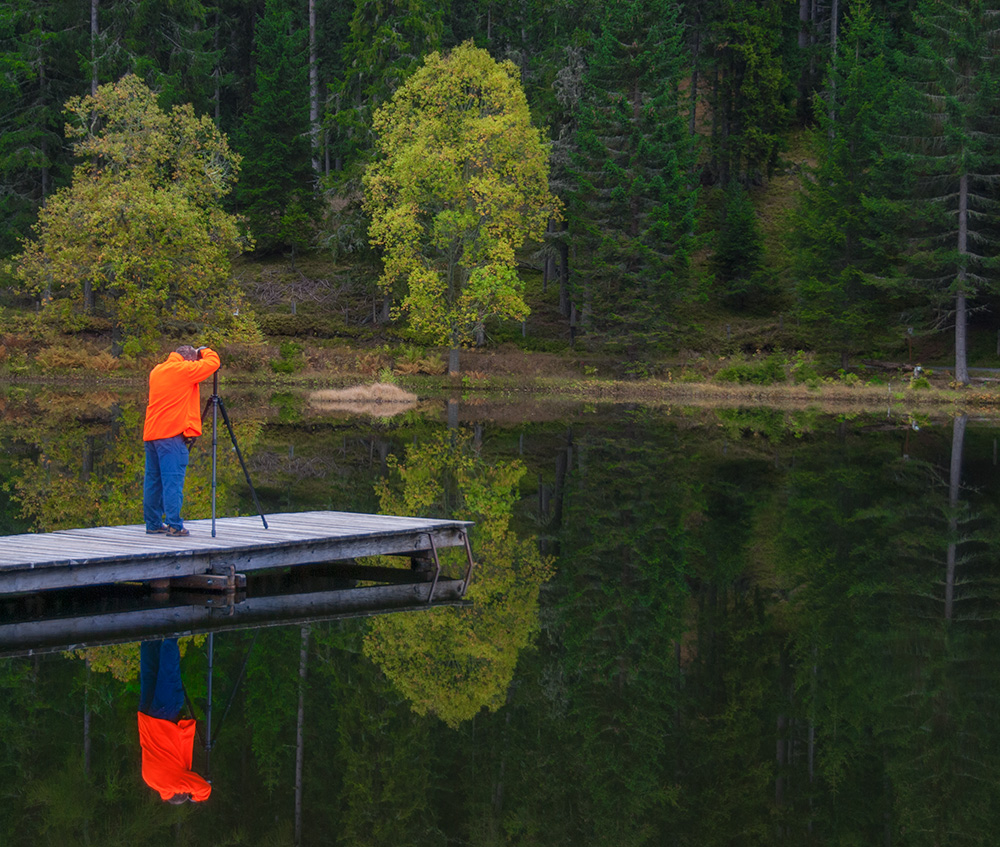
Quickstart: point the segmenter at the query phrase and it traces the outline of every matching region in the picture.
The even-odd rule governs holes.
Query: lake
[[[321,509],[471,519],[477,566],[468,605],[265,626],[181,640],[181,674],[202,733],[211,684],[213,742],[209,754],[196,742],[194,767],[213,781],[206,804],[165,805],[142,783],[136,718],[139,650],[135,643],[0,658],[0,844],[251,845],[708,845],[989,844],[1000,827],[1000,731],[997,715],[1000,592],[997,422],[961,416],[917,419],[897,409],[838,417],[811,411],[502,402],[479,395],[351,410],[305,391],[234,391],[225,400],[264,513]],[[0,386],[0,534],[141,521],[143,397],[115,391]],[[226,438],[219,442],[218,514],[255,514],[253,499]],[[192,451],[184,517],[210,515],[210,440],[204,436]],[[462,568],[458,553],[446,559],[446,572]]]

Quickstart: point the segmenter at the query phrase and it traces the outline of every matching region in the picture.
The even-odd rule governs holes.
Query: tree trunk
[[[838,42],[838,32],[839,0],[832,0],[831,6],[830,39],[830,50],[831,62],[835,61],[837,56]],[[830,74],[830,83],[828,119],[830,124],[829,133],[831,140],[834,135],[834,125],[836,113],[835,103],[836,93],[836,82],[835,75]]]
[[[798,109],[799,119],[804,123],[808,121],[811,105],[808,92],[809,86],[809,63],[803,62],[798,83]],[[808,26],[810,14],[810,0],[799,0],[798,9],[799,26],[797,38],[797,45],[800,55],[805,52],[809,44]]]
[[[448,371],[448,377],[455,377],[459,375],[459,363],[460,347],[455,343],[453,343],[449,350]]]
[[[556,232],[556,221],[550,218],[547,224],[546,233],[547,240],[549,241],[549,249],[546,253],[543,268],[543,294],[547,291],[548,282],[556,276],[556,266],[554,248],[551,242],[552,235]]]
[[[214,110],[214,122],[216,127],[220,127],[221,111],[221,69],[218,63],[217,63],[213,73],[214,77],[214,90],[213,94]],[[215,17],[215,23],[213,31],[213,50],[216,56],[220,56],[219,51],[219,39],[220,17],[219,12],[217,7]]]
[[[966,299],[967,274],[965,260],[968,255],[968,174],[964,173],[960,176],[959,185],[958,233],[958,250],[959,256],[958,283],[955,304],[955,381],[965,386],[969,380],[967,361],[967,308]]]
[[[693,137],[696,133],[696,113],[698,98],[699,64],[701,33],[699,20],[696,13],[696,19],[694,23],[694,40],[692,48],[692,68],[689,92],[690,99],[689,120],[689,134]]]
[[[91,768],[91,712],[89,700],[90,677],[91,671],[90,659],[86,658],[85,664],[84,702],[83,741],[83,762],[84,774],[89,776]]]
[[[954,419],[949,481],[949,538],[946,557],[945,601],[944,608],[945,620],[952,621],[954,606],[954,592],[957,564],[958,507],[961,489],[961,472],[965,431],[968,418],[967,414],[963,413]]]
[[[309,92],[310,114],[310,139],[313,173],[317,179],[321,174],[321,169],[319,151],[319,138],[320,134],[319,119],[319,99],[318,68],[315,0],[309,0],[308,8],[309,28]]]
[[[97,55],[97,41],[99,33],[98,26],[98,14],[99,0],[91,0],[90,7],[90,24],[91,68],[91,96],[96,95],[98,86]]]
[[[559,306],[560,314],[567,318],[570,316],[569,271],[568,266],[569,246],[563,241],[559,241],[556,245],[559,257]],[[564,224],[564,232],[568,226]]]
[[[299,682],[296,738],[295,783],[294,841],[295,847],[300,847],[302,840],[302,806],[303,784],[304,736],[304,705],[306,685],[308,652],[310,630],[308,626],[302,626],[300,632],[301,637],[300,650]]]
[[[40,170],[40,190],[39,205],[44,206],[49,190],[49,166],[45,163]],[[47,86],[44,60],[40,58],[38,74],[38,87],[39,97],[43,100],[47,99]],[[48,154],[48,144],[44,133],[40,141],[40,151],[42,155],[42,161],[47,163],[49,159]],[[38,46],[40,56],[42,51],[40,42]]]

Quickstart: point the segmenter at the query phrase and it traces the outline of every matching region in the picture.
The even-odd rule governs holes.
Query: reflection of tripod
[[[207,402],[202,417],[204,421],[211,406],[213,412],[211,497],[212,503],[212,537],[216,537],[216,502],[217,480],[217,450],[218,416],[220,410],[231,440],[265,529],[268,527],[247,468],[238,445],[231,423],[224,404],[218,393],[219,373],[217,369],[213,376],[213,392]]]

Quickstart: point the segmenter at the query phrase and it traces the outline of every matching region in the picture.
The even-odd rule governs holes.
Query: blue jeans
[[[181,509],[183,501],[183,489],[189,454],[182,435],[170,438],[145,441],[144,518],[147,530],[158,530],[163,523],[176,529],[182,529]]]
[[[139,711],[155,718],[176,722],[184,710],[185,698],[180,671],[180,659],[177,639],[154,640],[140,643],[140,696]]]

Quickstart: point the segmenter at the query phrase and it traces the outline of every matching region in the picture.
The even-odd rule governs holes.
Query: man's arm
[[[201,382],[217,371],[221,365],[221,360],[219,356],[215,351],[208,347],[202,347],[197,350],[199,358],[195,361],[188,363],[190,366],[189,370],[193,382]]]

